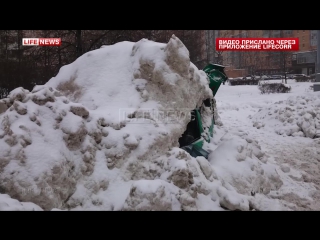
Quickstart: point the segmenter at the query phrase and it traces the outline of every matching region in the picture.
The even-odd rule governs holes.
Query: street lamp
[[[320,30],[317,30],[317,50],[316,67],[316,75],[315,82],[313,87],[314,91],[320,91]]]

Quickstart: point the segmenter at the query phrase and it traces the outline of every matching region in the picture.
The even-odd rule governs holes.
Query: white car
[[[270,76],[272,80],[277,79],[282,79],[282,76],[280,75],[272,75]]]
[[[243,80],[249,80],[254,79],[254,76],[250,75],[243,77]]]
[[[293,78],[298,77],[307,77],[307,75],[303,74],[295,74],[294,73]]]
[[[286,74],[287,78],[292,79],[294,78],[294,74],[287,74],[287,76]]]

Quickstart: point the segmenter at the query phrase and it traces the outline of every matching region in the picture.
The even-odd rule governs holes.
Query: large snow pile
[[[33,202],[45,210],[61,209],[146,210],[247,210],[251,209],[264,210],[276,210],[282,208],[277,201],[264,196],[271,191],[276,191],[282,183],[276,172],[276,166],[267,163],[266,157],[257,142],[242,133],[226,134],[223,138],[216,127],[215,144],[206,144],[207,149],[213,151],[208,161],[202,157],[194,158],[179,147],[178,140],[184,131],[190,119],[189,113],[206,99],[212,97],[206,74],[195,67],[189,60],[189,52],[178,38],[173,36],[167,44],[157,43],[143,39],[137,43],[123,42],[86,53],[72,64],[62,67],[58,75],[43,86],[37,86],[30,92],[22,88],[15,89],[0,104],[5,111],[0,116],[0,193],[4,193],[23,202]],[[215,117],[219,120],[216,110]]]
[[[151,179],[159,178],[167,169],[170,173],[167,177],[179,183],[179,174],[186,169],[185,161],[172,160],[170,164],[158,158],[179,145],[178,141],[189,120],[188,115],[181,118],[181,114],[189,113],[206,98],[212,97],[205,73],[197,69],[189,60],[189,53],[179,39],[173,37],[167,45],[144,40],[137,43],[123,42],[87,53],[72,64],[62,68],[57,76],[49,81],[45,86],[36,86],[32,92],[19,88],[12,91],[7,99],[1,100],[9,109],[1,115],[0,150],[1,167],[0,184],[2,189],[11,196],[24,201],[32,201],[45,209],[60,207],[72,208],[86,204],[98,206],[103,204],[105,209],[121,208],[131,188],[135,189],[139,182],[132,185],[130,180]],[[164,180],[152,182],[141,182],[141,187],[150,186],[145,188],[146,194],[161,187]],[[127,200],[128,209],[134,204]],[[191,184],[184,183],[186,187]],[[132,195],[136,192],[131,190]]]
[[[311,94],[309,95],[293,96],[288,98],[288,100],[284,101],[279,101],[267,108],[262,110],[256,114],[252,118],[253,122],[253,126],[259,128],[264,127],[268,127],[274,129],[274,131],[280,135],[284,134],[288,136],[300,136],[304,137],[313,138],[320,137],[320,94]]]

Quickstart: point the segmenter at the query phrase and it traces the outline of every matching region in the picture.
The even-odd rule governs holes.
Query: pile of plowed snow
[[[256,114],[252,118],[253,122],[253,126],[258,128],[265,127],[271,127],[274,131],[280,135],[294,136],[298,136],[312,138],[320,137],[320,93],[315,92],[308,95],[296,96],[289,97],[287,101],[279,101],[272,105],[268,108],[262,110]]]
[[[36,87],[30,92],[22,88],[14,89],[6,99],[1,100],[0,106],[6,111],[0,114],[0,204],[0,209],[10,209],[8,202],[13,202],[6,194],[22,202],[33,202],[29,203],[19,203],[20,208],[16,208],[12,205],[11,209],[19,209],[49,210],[60,209],[79,210],[83,209],[100,210],[247,210],[251,209],[264,210],[280,209],[278,202],[261,195],[278,189],[281,182],[275,171],[276,166],[266,163],[266,158],[257,143],[244,134],[219,136],[216,131],[216,145],[207,144],[207,148],[213,150],[208,162],[204,157],[193,158],[179,147],[178,141],[190,120],[190,112],[208,98],[213,98],[206,74],[194,66],[190,61],[188,51],[180,40],[173,36],[167,44],[157,43],[143,39],[137,43],[123,42],[86,53],[71,64],[61,68],[60,72],[45,85]],[[219,120],[215,111],[215,119]],[[41,207],[35,207],[33,203]]]

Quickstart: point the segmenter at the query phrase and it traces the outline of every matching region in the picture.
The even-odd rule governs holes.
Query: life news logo
[[[22,41],[22,45],[25,46],[61,46],[61,38],[23,38]]]

